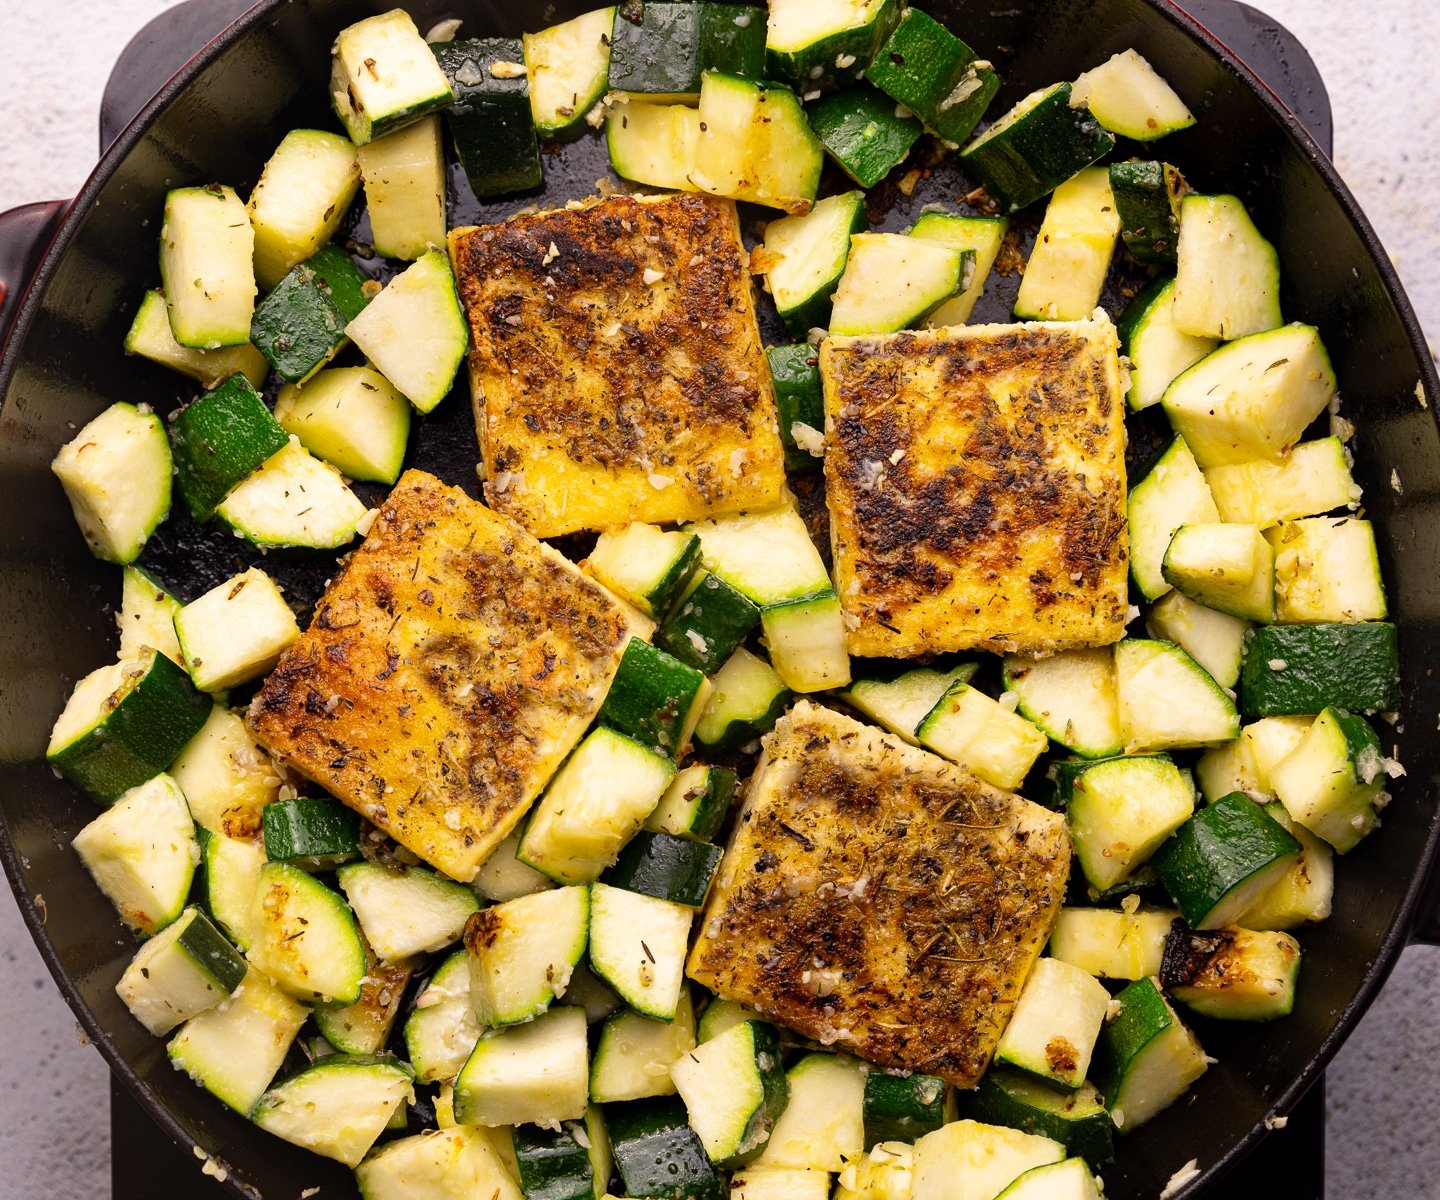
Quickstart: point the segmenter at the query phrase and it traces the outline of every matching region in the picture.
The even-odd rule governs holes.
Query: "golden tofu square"
[[[458,880],[469,880],[496,845],[510,833],[596,715],[619,665],[631,621],[616,600],[559,554],[510,521],[425,472],[409,471],[397,483],[367,535],[323,595],[309,628],[284,655],[249,708],[249,724],[260,744],[290,767],[321,786],[431,865]]]
[[[654,197],[620,196],[451,233],[451,254],[471,336],[469,363],[487,500],[541,538],[619,526],[628,522],[679,523],[779,502],[784,484],[783,454],[772,384],[757,323],[747,258],[733,201],[691,194]]]
[[[825,473],[837,583],[847,623],[849,651],[854,655],[908,657],[958,650],[1029,653],[1108,645],[1122,638],[1128,610],[1124,403],[1115,328],[1101,313],[1087,321],[978,326],[826,339],[819,351],[826,412]]]
[[[990,1060],[1022,988],[1060,910],[1069,871],[1070,844],[1061,815],[988,785],[940,758],[832,710],[802,700],[768,734],[687,965],[691,979],[800,1033],[890,1068],[935,1074],[960,1087],[973,1087]]]

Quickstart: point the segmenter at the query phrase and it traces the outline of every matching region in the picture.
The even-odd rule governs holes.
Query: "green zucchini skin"
[[[820,432],[824,429],[823,393],[816,350],[807,343],[770,347],[765,351],[772,377],[780,425],[781,437],[786,449],[786,468],[798,472],[815,472],[821,469],[824,459],[796,446],[792,430],[797,422]]]
[[[1180,201],[1189,189],[1178,168],[1159,162],[1126,162],[1112,164],[1109,169],[1110,185],[1121,224],[1121,236],[1132,257],[1139,263],[1175,268],[1178,241]]]
[[[718,846],[662,832],[642,830],[627,844],[602,880],[608,884],[697,909],[702,907],[723,853]]]
[[[288,444],[288,436],[244,375],[233,375],[179,411],[170,428],[172,451],[181,492],[192,515],[199,521],[208,520],[226,496],[242,480]]]
[[[517,38],[466,39],[433,45],[432,50],[457,99],[445,113],[456,151],[474,194],[479,198],[530,191],[542,185],[543,175],[526,77],[522,74],[512,78],[497,77],[491,70],[493,63],[524,63],[522,42]]]
[[[548,1130],[536,1125],[518,1125],[512,1130],[514,1149],[522,1188],[527,1200],[594,1200],[594,1172],[588,1151],[566,1129]]]
[[[936,1077],[922,1074],[891,1075],[873,1068],[866,1076],[863,1103],[865,1149],[869,1149],[880,1142],[893,1141],[912,1142],[944,1124],[945,1082]]]
[[[360,821],[357,814],[338,801],[326,796],[277,801],[265,806],[262,812],[263,833],[266,855],[272,861],[298,860],[304,865],[332,867],[359,854]]]
[[[831,89],[859,81],[871,66],[881,46],[894,29],[902,13],[901,0],[885,0],[868,21],[835,32],[807,45],[786,50],[766,44],[766,77],[786,83],[802,94],[814,89]],[[797,3],[823,4],[826,0],[796,0]]]
[[[999,76],[972,49],[933,18],[918,9],[909,8],[880,49],[868,73],[869,80],[882,91],[914,112],[931,132],[953,146],[962,144],[971,134],[1002,84]],[[956,102],[957,91],[970,93]]]
[[[1044,196],[1113,149],[1116,137],[1102,128],[1086,110],[1070,107],[1071,85],[1064,82],[1048,90],[1033,107],[999,132],[983,134],[959,153],[960,161],[983,181],[1005,211],[1016,212]]]
[[[196,688],[186,671],[164,655],[152,650],[143,668],[143,675],[100,723],[67,745],[47,755],[48,763],[103,804],[112,804],[128,791],[165,771],[208,719],[213,699]]]
[[[716,575],[702,569],[696,573],[689,591],[656,631],[654,643],[680,661],[709,675],[722,666],[760,621],[760,609],[737,590]]]
[[[1189,924],[1198,930],[1229,922],[1211,918],[1228,896],[1258,872],[1282,862],[1293,862],[1303,850],[1301,844],[1245,794],[1234,792],[1197,811],[1156,853],[1152,861],[1158,877]]]
[[[924,130],[920,122],[912,117],[898,114],[895,102],[866,83],[817,100],[808,110],[811,126],[832,159],[856,182],[867,189],[876,185],[903,161]]]
[[[305,379],[328,360],[346,343],[345,327],[369,303],[363,289],[365,278],[349,257],[335,247],[325,247],[319,254],[292,269],[257,307],[251,328],[251,341],[284,381],[295,382]]]
[[[1396,710],[1400,704],[1397,626],[1384,621],[1355,624],[1275,625],[1259,628],[1247,649],[1241,675],[1241,706],[1246,717],[1312,714],[1330,706],[1355,712]]]
[[[611,90],[672,101],[693,100],[699,97],[703,73],[712,70],[759,80],[765,76],[765,10],[759,7],[737,6],[694,0],[675,2],[648,0],[642,4],[621,4],[617,10],[611,37],[609,84]]]
[[[646,829],[705,842],[713,839],[723,824],[737,783],[737,774],[731,768],[693,764],[680,771],[669,789],[645,824]]]
[[[667,1097],[608,1105],[605,1111],[615,1161],[628,1195],[645,1200],[723,1200],[726,1191],[696,1132],[690,1127],[684,1103],[677,1098]]]
[[[982,1078],[966,1107],[968,1116],[983,1122],[1011,1127],[1061,1142],[1070,1154],[1083,1156],[1095,1169],[1114,1160],[1114,1126],[1102,1098],[1092,1085],[1087,1084],[1075,1093],[1063,1093],[1047,1085],[1007,1070],[992,1068]]]
[[[639,638],[631,638],[623,654],[619,669],[598,715],[598,721],[670,756],[676,756],[682,749],[680,742],[690,713],[706,680],[702,672]]]

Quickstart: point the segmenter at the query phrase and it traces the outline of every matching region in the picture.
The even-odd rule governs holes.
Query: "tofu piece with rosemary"
[[[330,585],[308,630],[284,657],[250,709],[250,724],[262,746],[370,820],[429,864],[458,880],[468,880],[517,823],[599,711],[631,632],[630,619],[616,600],[559,554],[531,538],[512,522],[423,472],[407,472],[380,511],[367,538]]]
[[[1012,1006],[1059,912],[1068,874],[1070,847],[1060,815],[991,786],[900,739],[802,699],[768,736],[689,959],[688,975],[705,986],[801,1033],[885,1066],[935,1075],[960,1087],[972,1087],[990,1060]]]
[[[1115,329],[1102,315],[1088,321],[956,327],[885,335],[828,338],[820,348],[827,426],[826,478],[836,576],[853,655],[909,657],[966,649],[1035,654],[1115,643],[1123,632],[1128,605],[1124,406]]]
[[[450,247],[471,336],[470,369],[489,503],[540,537],[621,526],[630,521],[671,524],[778,503],[784,483],[784,458],[771,379],[762,346],[734,203],[696,195],[616,196],[584,206],[521,216],[497,225],[455,230]]]

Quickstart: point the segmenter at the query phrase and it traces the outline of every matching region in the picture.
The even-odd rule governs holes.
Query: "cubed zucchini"
[[[615,7],[597,9],[534,34],[523,34],[522,47],[530,85],[530,99],[534,124],[540,136],[551,141],[569,141],[587,131],[587,116],[607,90]]]
[[[199,855],[194,825],[182,793],[169,776],[160,775],[132,789],[79,831],[71,843],[84,865],[127,926],[146,936],[158,933],[182,915]]]
[[[1176,924],[1168,941],[1160,978],[1169,994],[1200,1015],[1220,1019],[1254,1021],[1272,1020],[1292,1012],[1301,957],[1300,944],[1288,933],[1273,931],[1262,932],[1232,927],[1201,932]]]
[[[1397,632],[1395,625],[1381,621],[1356,624],[1277,625],[1259,629],[1247,648],[1241,680],[1242,701],[1247,717],[1315,713],[1328,706],[1354,711],[1392,711],[1398,708],[1400,695]]]
[[[379,372],[367,367],[326,368],[311,377],[302,389],[290,384],[282,390],[274,406],[274,417],[286,432],[298,438],[306,450],[354,480],[393,484],[399,477],[408,443],[411,410],[408,402]]]
[[[1078,1088],[1086,1079],[1092,1054],[1110,1003],[1110,994],[1098,980],[1082,968],[1055,958],[1040,958],[1034,965],[994,1053],[996,1060],[1070,1090]]]
[[[1214,351],[1219,344],[1216,338],[1198,337],[1179,330],[1174,323],[1174,277],[1159,278],[1138,294],[1125,309],[1118,327],[1123,349],[1131,364],[1128,400],[1130,407],[1137,411],[1159,403],[1170,384],[1184,372]]]
[[[484,1027],[525,1023],[548,1010],[555,999],[564,995],[572,972],[583,954],[590,931],[591,906],[588,888],[566,887],[518,898],[483,910],[471,917],[463,928],[470,966],[470,997],[477,1018]]]
[[[1131,983],[1116,998],[1119,1010],[1103,1031],[1101,1040],[1103,1071],[1097,1081],[1107,1100],[1116,1128],[1127,1134],[1176,1101],[1207,1068],[1207,1059],[1195,1036],[1181,1023],[1152,976]]]
[[[175,470],[181,492],[193,517],[206,521],[235,486],[288,444],[288,436],[245,376],[233,375],[180,410],[171,422],[170,431]]]
[[[270,672],[285,649],[299,637],[298,623],[275,582],[260,569],[251,568],[227,580],[185,606],[176,615],[176,630],[191,678],[201,691],[218,692]]]
[[[693,910],[686,906],[601,883],[591,885],[590,965],[596,975],[616,992],[633,1011],[661,1020],[673,1020],[680,1001]]]
[[[272,861],[290,861],[309,870],[326,870],[359,855],[360,820],[357,814],[333,798],[325,796],[278,800],[262,809],[263,835],[266,857]]]
[[[352,541],[367,507],[347,485],[337,469],[312,455],[295,438],[231,490],[215,511],[215,516],[238,536],[256,546],[333,549]]]
[[[1276,580],[1274,552],[1257,525],[1209,523],[1183,525],[1176,531],[1162,561],[1162,574],[1167,583],[1199,604],[1240,619],[1268,623],[1276,617]]]
[[[722,1167],[740,1166],[756,1157],[763,1149],[788,1101],[788,1087],[781,1063],[778,1038],[774,1027],[759,1021],[745,1021],[681,1055],[671,1068],[671,1078],[686,1105],[691,1126],[697,1132],[711,1161]]]
[[[1094,1170],[1113,1160],[1113,1124],[1099,1091],[1088,1081],[1075,1091],[1067,1092],[1012,1071],[992,1067],[983,1077],[966,1107],[967,1115],[987,1123],[1006,1126],[1049,1138],[1060,1143],[1069,1154],[1082,1156]]]
[[[908,8],[879,50],[867,76],[874,85],[915,114],[932,134],[956,148],[971,135],[1002,83],[993,66],[932,17],[916,8]]]
[[[994,786],[1010,790],[1017,789],[1048,744],[1046,737],[1031,722],[968,684],[954,682],[931,711],[917,725],[915,735],[919,743],[965,768]]]
[[[358,146],[419,120],[428,113],[451,105],[456,98],[431,49],[422,38],[409,14],[400,8],[358,22],[341,31],[334,44],[331,80],[331,104],[354,144]]]
[[[1387,763],[1377,736],[1364,718],[1335,708],[1324,708],[1296,748],[1273,767],[1269,776],[1274,790],[1292,819],[1325,840],[1342,854],[1351,849],[1379,824],[1378,812],[1387,778]]]
[[[676,759],[682,756],[712,688],[703,673],[637,637],[630,638],[596,721]]]
[[[268,862],[261,867],[253,921],[253,938],[245,954],[252,964],[282,988],[301,1000],[352,1003],[357,999],[367,970],[364,944],[355,917],[341,896],[298,867],[286,863]]]
[[[466,886],[419,866],[393,868],[370,862],[354,862],[337,871],[337,879],[355,913],[366,939],[382,962],[392,963],[439,950],[459,939],[469,917],[480,908],[474,892]]]
[[[246,206],[254,233],[255,274],[261,289],[272,290],[291,269],[314,256],[336,234],[360,185],[360,171],[355,143],[331,132],[299,128],[287,133],[267,162]]]
[[[928,315],[925,325],[932,327],[964,324],[969,321],[975,305],[981,296],[1009,228],[1008,219],[1003,217],[973,216],[932,212],[923,214],[909,230],[910,236],[938,242],[974,255],[973,268],[962,282],[962,290]]]
[[[226,999],[243,982],[246,972],[245,960],[202,912],[194,907],[186,909],[176,921],[143,943],[116,985],[116,991],[134,1016],[151,1034],[162,1036],[177,1025]]]
[[[430,251],[389,282],[362,313],[348,324],[346,334],[374,365],[420,412],[430,412],[447,394],[466,352],[469,335],[455,289],[455,279],[444,251]]]
[[[1126,49],[1078,77],[1074,85],[1074,101],[1088,108],[1103,127],[1118,135],[1137,141],[1151,141],[1194,125],[1196,119],[1180,98],[1144,57],[1133,49]]]
[[[807,111],[811,125],[827,152],[846,174],[863,188],[873,188],[903,161],[925,129],[907,109],[870,85],[863,83],[816,101]]]
[[[256,294],[254,234],[246,208],[232,188],[216,184],[172,190],[166,197],[160,241],[160,270],[173,336],[181,346],[205,350],[248,344]]]
[[[588,1103],[587,1025],[583,1009],[556,1007],[527,1023],[488,1032],[481,1037],[456,1079],[454,1094],[455,1119],[461,1124],[497,1127],[527,1123],[544,1124],[583,1119]]]
[[[241,373],[257,388],[263,385],[269,367],[263,356],[252,345],[203,350],[182,346],[175,339],[169,323],[168,309],[162,290],[154,289],[145,293],[125,340],[124,347],[127,354],[141,356],[196,380],[210,389],[232,374]]]
[[[1230,740],[1239,734],[1239,717],[1233,699],[1187,654],[1175,644],[1131,637],[1115,647],[1119,719],[1126,754],[1139,754],[1155,750],[1213,745]]]
[[[653,1019],[627,1009],[607,1017],[601,1030],[590,1068],[590,1094],[593,1102],[607,1104],[674,1094],[676,1089],[670,1073],[671,1065],[696,1046],[696,1029],[693,1007],[688,990],[682,989],[674,1018],[669,1021]]]
[[[1388,611],[1373,527],[1369,521],[1350,518],[1315,517],[1279,524],[1265,533],[1274,552],[1276,615],[1281,623],[1351,623],[1384,619]]]
[[[530,98],[530,89],[520,38],[479,38],[436,44],[434,55],[456,97],[446,116],[457,154],[475,196],[482,198],[532,190],[542,185],[543,176]]]
[[[446,176],[439,115],[430,115],[396,132],[371,141],[359,149],[359,163],[364,184],[373,248],[384,257],[412,261],[432,249],[446,246]]]
[[[138,558],[149,537],[170,512],[172,457],[162,420],[152,412],[123,402],[112,405],[89,422],[57,454],[50,467],[63,486],[80,530],[93,554],[106,561],[127,564]]]
[[[1025,319],[1052,320],[1081,320],[1089,317],[1097,306],[1111,263],[1120,230],[1120,221],[1106,168],[1088,167],[1058,186],[1052,193],[1014,304],[1015,315]]]
[[[386,1128],[392,1116],[412,1097],[413,1075],[408,1065],[394,1058],[341,1054],[325,1056],[306,1068],[269,1088],[254,1106],[252,1121],[270,1134],[355,1168]]]
[[[1282,322],[1279,295],[1280,262],[1273,246],[1258,232],[1242,201],[1232,195],[1211,196],[1192,194],[1181,200],[1174,321],[1179,330],[1193,335],[1230,341],[1276,329]]]
[[[52,767],[103,803],[110,803],[167,769],[205,724],[211,708],[211,698],[198,691],[175,661],[146,646],[137,657],[99,668],[78,682],[53,726],[45,757]]]
[[[1302,845],[1250,798],[1236,791],[1196,811],[1157,852],[1153,860],[1158,878],[1174,900],[1190,926],[1200,931],[1234,925],[1242,914],[1299,860]]]
[[[671,760],[627,736],[602,726],[593,730],[560,768],[532,813],[520,843],[518,859],[561,883],[582,883],[598,878],[654,809],[677,772]]]
[[[830,325],[832,299],[845,271],[853,235],[868,228],[863,192],[853,191],[821,199],[807,214],[776,219],[767,225],[762,256],[766,269],[766,282],[779,314],[796,336],[804,338],[812,328]],[[823,419],[811,427],[823,431]]]
[[[942,243],[891,233],[856,233],[851,239],[848,259],[834,296],[829,328],[831,334],[848,335],[894,331],[921,323],[935,310],[971,282],[966,268],[973,272],[974,254]]]
[[[1116,678],[1112,652],[1108,649],[1063,651],[1047,658],[1027,658],[1011,655],[1003,661],[1004,686],[1018,698],[1017,710],[1050,739],[1088,758],[1102,758],[1120,753],[1123,744],[1119,722]]]
[[[1259,460],[1278,460],[1298,443],[1309,424],[1325,411],[1337,389],[1327,353],[1316,328],[1293,323],[1229,342],[1181,374],[1166,390],[1161,401],[1169,418],[1204,469]],[[1175,321],[1180,326],[1178,282]]]
[[[1087,881],[1099,892],[1105,892],[1128,879],[1194,811],[1194,790],[1171,761],[1163,756],[1139,756],[1074,764],[1074,771],[1060,775],[1059,787],[1076,853]]]
[[[1040,199],[1112,150],[1116,139],[1086,109],[1073,105],[1070,83],[1060,83],[1032,92],[961,150],[960,163],[980,178],[1006,212],[1013,212]]]

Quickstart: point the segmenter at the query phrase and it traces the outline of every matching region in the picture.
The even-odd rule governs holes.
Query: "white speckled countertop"
[[[1328,85],[1335,112],[1337,163],[1387,245],[1399,250],[1399,268],[1427,330],[1440,330],[1440,221],[1434,205],[1440,190],[1440,95],[1432,79],[1440,40],[1434,32],[1435,0],[1372,0],[1360,11],[1351,0],[1254,0],[1256,5],[1289,26],[1312,52]],[[0,898],[0,1094],[0,1197],[90,1200],[110,1194],[106,1068],[96,1052],[79,1044],[74,1018],[55,989],[12,903]],[[1440,1060],[1440,950],[1414,946],[1405,952],[1389,983],[1330,1070],[1327,1192],[1336,1200],[1386,1196],[1422,1197],[1440,1195],[1440,1137],[1434,1136],[1435,1063]],[[96,113],[109,68],[133,32],[168,6],[166,0],[74,0],[62,9],[31,0],[0,0],[0,113],[0,208],[73,195],[95,161]],[[56,37],[64,36],[65,54],[56,54]]]

